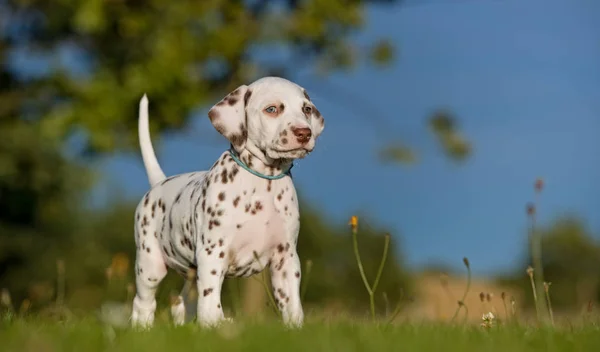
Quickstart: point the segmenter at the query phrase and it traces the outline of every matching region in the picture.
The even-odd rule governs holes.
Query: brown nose
[[[310,139],[312,135],[310,128],[292,128],[292,130],[293,134],[297,137],[297,141],[300,143],[307,143]]]

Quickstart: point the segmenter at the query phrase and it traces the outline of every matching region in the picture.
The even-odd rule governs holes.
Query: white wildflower
[[[480,324],[482,327],[489,328],[493,325],[495,317],[492,312],[488,312],[488,313],[483,314],[482,318],[483,322]]]

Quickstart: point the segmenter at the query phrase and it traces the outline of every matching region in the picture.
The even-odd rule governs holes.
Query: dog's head
[[[267,157],[274,160],[303,158],[314,149],[316,140],[324,128],[324,119],[312,102],[304,89],[296,84],[285,79],[276,77],[265,77],[254,82],[248,86],[242,85],[229,94],[209,110],[208,115],[215,129],[229,140],[238,153],[247,148],[256,151],[260,151]]]

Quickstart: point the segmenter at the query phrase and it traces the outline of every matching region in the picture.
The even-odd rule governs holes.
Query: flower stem
[[[361,277],[365,287],[369,295],[370,311],[372,319],[375,320],[375,293],[381,277],[389,249],[390,235],[386,234],[384,238],[384,247],[382,257],[375,280],[373,286],[370,285],[367,279],[360,256],[358,245],[357,234],[357,230],[356,226],[352,226],[352,235],[354,252]]]
[[[451,320],[451,322],[455,320],[461,308],[464,306],[467,313],[468,315],[468,308],[466,307],[465,300],[468,293],[470,289],[471,283],[471,271],[469,262],[467,258],[466,257],[462,259],[465,266],[467,269],[467,285],[464,293],[462,299],[458,302],[458,306]]]

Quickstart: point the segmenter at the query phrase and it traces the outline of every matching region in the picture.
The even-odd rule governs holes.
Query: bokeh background
[[[208,168],[228,144],[210,125],[206,113],[212,105],[237,86],[266,75],[283,76],[305,87],[328,123],[314,153],[295,165],[295,181],[301,199],[302,225],[299,246],[301,259],[312,264],[304,304],[312,314],[365,314],[369,303],[354,259],[348,219],[353,215],[359,216],[359,241],[367,272],[372,278],[380,259],[385,233],[391,234],[392,248],[377,295],[378,312],[389,312],[401,301],[400,319],[449,319],[465,287],[464,257],[468,257],[474,280],[466,299],[472,319],[480,319],[481,313],[510,304],[526,315],[532,310],[531,286],[525,269],[532,264],[527,238],[532,231],[543,235],[543,267],[558,315],[572,316],[593,312],[600,297],[600,140],[600,2],[593,0],[230,0],[183,1],[97,0],[0,0],[0,286],[13,307],[24,312],[43,312],[59,302],[76,314],[94,311],[108,302],[129,302],[133,293],[133,210],[148,186],[137,143],[137,108],[141,95],[149,94],[151,129],[160,164],[168,175]],[[265,315],[269,310],[262,286],[255,280],[229,280],[223,298],[229,314]],[[184,279],[172,274],[159,289],[159,304],[166,312],[171,294],[181,288]]]

